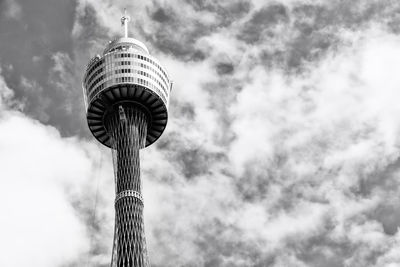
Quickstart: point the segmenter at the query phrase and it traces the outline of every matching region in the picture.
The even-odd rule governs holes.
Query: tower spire
[[[130,16],[127,15],[126,7],[125,9],[124,7],[124,14],[121,19],[121,23],[123,27],[124,25],[124,37],[127,38],[128,36],[128,24],[130,20]]]

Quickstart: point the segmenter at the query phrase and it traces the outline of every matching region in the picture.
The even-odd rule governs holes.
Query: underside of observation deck
[[[148,89],[142,86],[134,84],[123,84],[110,87],[104,90],[90,102],[87,112],[87,117],[88,125],[95,138],[100,142],[108,147],[112,147],[111,137],[107,131],[105,125],[105,118],[108,113],[112,112],[120,105],[134,105],[141,108],[148,115],[148,126],[145,146],[149,146],[159,138],[163,132],[166,126],[168,118],[167,109],[161,98]]]

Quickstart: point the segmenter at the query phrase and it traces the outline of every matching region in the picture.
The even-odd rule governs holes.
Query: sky
[[[143,42],[168,71],[174,83],[170,101],[168,126],[160,139],[153,145],[141,151],[141,158],[146,236],[151,265],[155,267],[246,267],[400,267],[400,135],[400,2],[389,0],[219,0],[124,1],[120,0],[0,0],[0,267],[53,267],[110,266],[114,224],[114,182],[111,152],[94,140],[86,124],[81,82],[88,59],[102,51],[109,40],[122,35],[120,20],[124,7],[131,16],[130,35]]]

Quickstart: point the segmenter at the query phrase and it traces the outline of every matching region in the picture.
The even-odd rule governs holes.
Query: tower
[[[115,39],[108,44],[101,55],[97,55],[88,62],[83,81],[84,98],[88,125],[94,137],[102,144],[112,149],[115,181],[116,187],[115,210],[115,225],[114,240],[111,266],[120,267],[136,267],[149,266],[144,232],[143,211],[143,200],[141,189],[139,150],[150,145],[160,137],[167,124],[169,95],[171,88],[171,83],[164,67],[151,55],[143,43],[133,38],[128,37],[128,23],[130,19],[125,13],[121,20],[125,33],[124,37]]]

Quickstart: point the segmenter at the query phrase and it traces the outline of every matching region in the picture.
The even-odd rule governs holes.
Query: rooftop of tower
[[[149,52],[146,46],[141,42],[133,38],[129,37],[120,37],[122,38],[117,38],[112,41],[110,41],[108,45],[106,47],[103,52],[103,55],[110,52],[127,50],[135,50],[139,51],[143,53],[149,54]]]
[[[125,14],[121,20],[125,32],[125,36],[114,39],[107,44],[102,54],[98,54],[89,61],[84,75],[82,84],[89,128],[97,139],[105,145],[111,147],[111,138],[105,127],[104,120],[108,113],[109,113],[119,105],[134,105],[139,106],[148,114],[148,128],[146,142],[146,146],[150,145],[160,137],[166,126],[168,117],[168,110],[169,96],[172,84],[166,70],[158,60],[150,54],[146,46],[141,42],[133,38],[128,36],[128,27],[129,17]]]
[[[129,32],[129,25],[130,17],[126,13],[126,8],[125,10],[124,15],[121,19],[121,22],[124,27],[124,37],[120,37],[116,38],[108,43],[106,47],[103,51],[103,56],[110,52],[121,51],[138,51],[149,55],[149,51],[144,43],[134,38],[128,36]],[[87,69],[94,63],[98,61],[101,58],[99,54],[90,59],[87,65]]]

